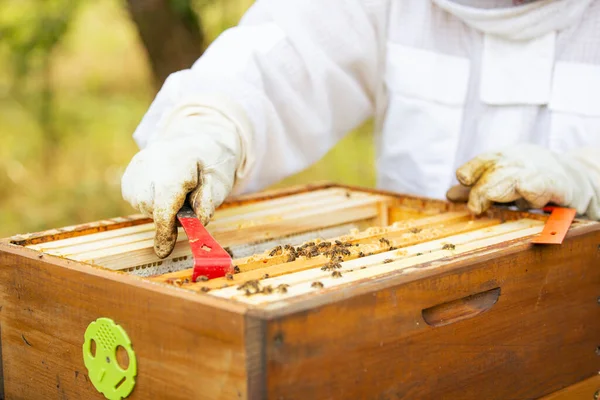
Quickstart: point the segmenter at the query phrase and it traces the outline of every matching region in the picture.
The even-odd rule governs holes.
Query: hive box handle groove
[[[428,325],[436,327],[447,325],[463,320],[474,317],[489,310],[498,300],[502,289],[498,287],[493,289],[441,304],[422,310],[422,317]]]

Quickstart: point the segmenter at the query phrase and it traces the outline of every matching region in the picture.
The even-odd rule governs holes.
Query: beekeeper
[[[155,252],[165,258],[173,249],[177,235],[175,214],[187,198],[205,224],[228,195],[260,190],[315,163],[345,135],[372,116],[376,122],[376,139],[378,186],[392,191],[443,199],[448,189],[459,182],[471,188],[467,204],[474,213],[481,213],[494,202],[523,201],[534,209],[550,202],[573,208],[592,219],[600,218],[600,0],[540,0],[517,5],[513,0],[258,0],[237,26],[222,33],[192,68],[174,73],[167,79],[133,136],[142,151],[134,156],[121,179],[124,199],[156,222]]]

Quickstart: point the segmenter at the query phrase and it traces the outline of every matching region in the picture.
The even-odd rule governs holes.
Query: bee
[[[234,273],[236,273],[236,274],[241,272],[240,268],[238,266],[234,266]]]
[[[387,259],[382,262],[385,263],[383,264],[390,263],[394,260],[390,259]]]
[[[336,263],[330,262],[322,267],[321,270],[326,271],[334,270],[335,269],[339,269],[342,267],[340,263]]]
[[[316,288],[322,288],[324,287],[323,283],[322,283],[318,281],[314,281],[316,282],[312,282],[311,287]]]
[[[204,282],[209,280],[210,279],[206,276],[202,275],[196,278],[196,282],[198,283],[199,282]]]
[[[234,256],[230,248],[228,247],[224,247],[224,249],[229,255],[229,256],[233,258]]]
[[[190,282],[190,279],[189,278],[185,278],[183,281],[184,284],[186,284]]]
[[[382,244],[384,244],[389,247],[391,245],[389,241],[385,238],[380,238],[379,241]]]
[[[269,286],[265,286],[261,291],[260,289],[259,293],[267,294],[269,294],[273,293],[274,289],[273,290],[272,286],[268,285]]]
[[[361,269],[366,269],[366,266],[362,266],[362,267],[359,268]]]
[[[339,278],[343,276],[342,275],[341,272],[336,270],[332,272],[331,276],[335,278]]]
[[[262,279],[266,279],[269,278],[269,274],[264,274],[262,277]]]
[[[420,256],[424,254],[422,253],[418,252],[420,253],[416,253],[416,256]]]
[[[286,289],[290,286],[286,284],[281,284],[277,286],[276,290],[280,293],[287,293],[288,290]]]
[[[296,254],[294,253],[290,253],[287,258],[286,262],[291,262],[296,260]]]
[[[209,287],[203,286],[201,289],[202,292],[206,292],[205,293],[210,291],[211,289]]]
[[[237,290],[242,290],[258,292],[260,288],[260,283],[256,280],[249,280],[237,287]]]
[[[422,231],[422,229],[420,228],[412,228],[411,230],[410,228],[410,233],[416,234]]]
[[[232,280],[234,279],[232,274],[228,273],[227,275],[226,273],[226,279],[228,280]]]
[[[278,246],[271,250],[271,252],[269,254],[270,257],[281,254],[282,250],[282,246]]]
[[[359,257],[363,257],[366,255],[362,252],[363,251],[359,252],[358,257],[361,258]]]
[[[294,250],[294,247],[288,244],[287,243],[284,247],[285,250],[292,251]]]
[[[339,246],[342,246],[343,244],[341,241],[337,240],[335,240],[335,244]]]
[[[331,247],[331,242],[321,242],[320,244],[319,242],[318,248],[323,249]]]
[[[449,243],[448,244],[444,244],[442,248],[444,250],[453,250],[457,247],[453,244]]]

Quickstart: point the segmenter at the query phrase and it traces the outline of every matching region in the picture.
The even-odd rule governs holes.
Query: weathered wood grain
[[[544,397],[539,400],[595,400],[600,399],[600,371],[593,376],[589,378]]]
[[[246,349],[246,337],[256,324],[245,318],[243,308],[191,296],[174,288],[166,288],[128,276],[83,266],[83,271],[78,264],[45,256],[39,259],[33,251],[0,245],[1,315],[4,380],[7,399],[103,399],[88,380],[82,356],[83,335],[88,324],[99,317],[108,317],[123,326],[132,341],[138,362],[137,384],[130,398],[134,400],[163,398],[176,399],[202,398],[210,399],[248,398],[247,366],[256,364],[257,353],[247,354]]]
[[[579,237],[567,239],[562,246],[533,246],[523,242],[503,245],[486,257],[470,257],[449,262],[432,273],[415,274],[404,277],[389,277],[348,288],[342,293],[331,293],[327,299],[304,299],[304,303],[267,313],[269,319],[267,345],[268,394],[270,398],[285,399],[365,398],[414,400],[440,398],[471,400],[535,399],[589,377],[600,369],[600,358],[596,353],[600,323],[597,300],[600,283],[600,230]],[[502,288],[500,299],[487,312],[445,326],[431,327],[423,320],[422,310],[498,287]],[[378,283],[382,289],[374,290]]]

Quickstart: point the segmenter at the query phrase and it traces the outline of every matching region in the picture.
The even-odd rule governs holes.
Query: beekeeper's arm
[[[503,203],[522,200],[531,208],[540,208],[550,203],[576,209],[579,214],[595,220],[600,220],[600,148],[586,147],[559,154],[542,147],[533,145],[515,145],[500,151],[483,154],[466,163],[457,170],[457,179],[464,185],[471,188],[468,194],[468,206],[474,213],[479,214],[487,210],[494,202]],[[449,200],[457,200],[458,196],[449,192]]]
[[[155,250],[159,257],[166,257],[173,249],[177,236],[175,215],[187,198],[205,225],[227,195],[261,189],[316,162],[343,136],[373,114],[376,93],[380,86],[385,4],[384,0],[261,0],[254,4],[238,26],[223,33],[191,69],[172,74],[167,80],[134,134],[134,138],[142,150],[133,157],[122,179],[122,195],[133,206],[154,219],[156,225]]]

